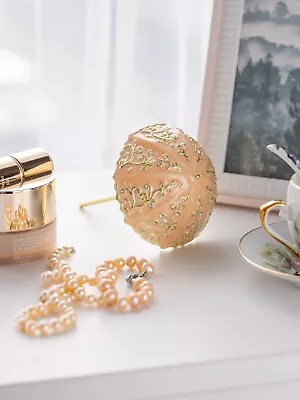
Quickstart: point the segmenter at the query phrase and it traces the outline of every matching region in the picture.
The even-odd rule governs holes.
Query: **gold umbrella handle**
[[[89,206],[94,205],[100,204],[108,202],[115,200],[116,200],[116,197],[114,196],[108,196],[110,197],[106,197],[92,200],[80,203],[79,205],[81,209]]]

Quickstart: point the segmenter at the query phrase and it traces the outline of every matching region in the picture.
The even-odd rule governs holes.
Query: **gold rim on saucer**
[[[242,252],[241,248],[241,244],[245,237],[252,233],[253,232],[259,229],[263,229],[262,225],[258,227],[253,229],[244,234],[240,240],[239,239],[239,244],[238,248],[241,255],[246,261],[259,269],[266,271],[266,272],[275,276],[281,276],[286,278],[287,277],[292,279],[299,280],[300,279],[300,275],[295,275],[271,269],[257,263],[251,260]],[[274,223],[270,224],[271,225],[286,223],[286,221],[279,221]]]

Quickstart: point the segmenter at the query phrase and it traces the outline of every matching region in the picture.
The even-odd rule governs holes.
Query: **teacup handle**
[[[299,255],[298,254],[289,242],[279,234],[269,225],[268,220],[268,216],[270,211],[275,207],[285,207],[287,206],[285,201],[279,200],[274,200],[266,203],[260,207],[260,216],[261,224],[266,233],[281,244],[288,248],[290,252],[292,252],[297,259],[299,259]]]

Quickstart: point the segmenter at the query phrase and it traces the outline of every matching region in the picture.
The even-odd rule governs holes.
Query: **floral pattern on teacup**
[[[287,250],[282,246],[267,243],[261,250],[261,255],[265,263],[278,270],[285,273],[292,275],[300,275],[300,262],[296,260],[294,255],[293,255]]]
[[[298,243],[300,243],[300,212],[297,216],[293,225],[294,230],[294,234],[296,238]]]

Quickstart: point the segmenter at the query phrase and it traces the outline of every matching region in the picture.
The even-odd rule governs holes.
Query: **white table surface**
[[[77,270],[90,274],[102,260],[112,257],[134,255],[148,258],[158,269],[152,280],[156,291],[156,302],[146,311],[128,314],[116,314],[99,310],[80,310],[76,330],[68,334],[42,339],[31,339],[15,331],[14,318],[23,307],[36,302],[40,289],[40,275],[44,268],[44,264],[0,267],[0,399],[63,399],[71,397],[75,400],[87,396],[91,399],[198,399],[201,392],[206,399],[219,399],[219,393],[232,393],[229,399],[242,398],[238,393],[245,388],[268,387],[289,382],[299,389],[298,380],[300,373],[300,289],[288,283],[253,269],[244,262],[238,252],[238,240],[248,230],[259,225],[258,211],[229,207],[217,206],[207,227],[193,243],[177,250],[160,250],[144,241],[125,224],[117,202],[91,207],[83,212],[78,209],[78,201],[112,194],[112,182],[106,174],[99,176],[69,174],[58,176],[58,227],[60,245],[75,245],[77,252],[70,264]]]

